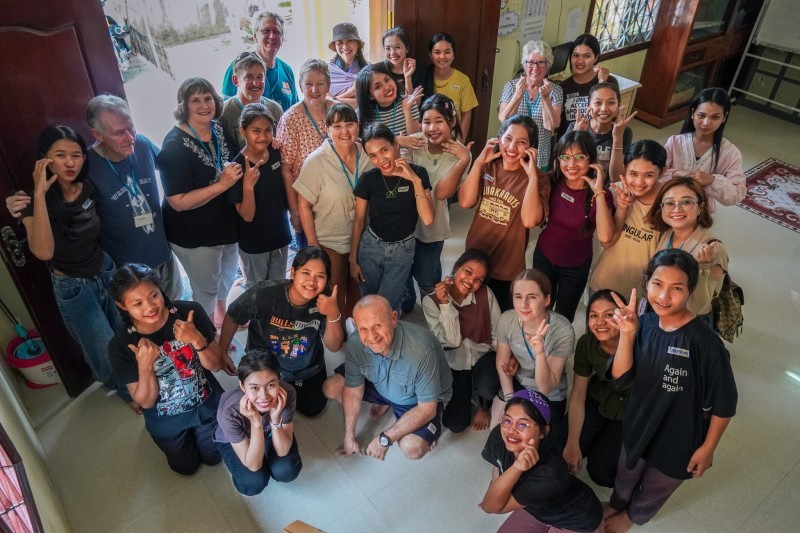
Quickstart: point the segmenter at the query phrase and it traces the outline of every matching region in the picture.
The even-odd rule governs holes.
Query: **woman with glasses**
[[[711,302],[720,289],[725,273],[728,269],[727,247],[708,230],[714,222],[708,208],[708,200],[704,187],[693,177],[674,177],[662,186],[647,216],[647,220],[661,235],[656,251],[667,249],[681,249],[693,255],[700,265],[700,272],[698,282],[688,306],[689,310],[701,317],[713,328],[713,317]]]
[[[597,497],[587,485],[569,473],[567,465],[561,456],[554,437],[550,435],[551,409],[547,399],[535,391],[520,390],[507,403],[500,424],[492,429],[481,456],[493,466],[492,480],[480,505],[481,509],[487,513],[500,514],[512,513],[497,532],[509,533],[523,531],[598,532],[603,530],[602,507]]]
[[[553,291],[552,307],[572,323],[577,307],[587,282],[593,254],[593,237],[596,229],[598,240],[603,247],[610,246],[615,236],[612,196],[608,189],[604,189],[604,174],[602,165],[597,162],[597,148],[589,133],[581,131],[573,131],[563,135],[556,148],[557,163],[553,176],[553,183],[549,204],[550,209],[547,225],[540,235],[533,253],[533,267],[548,275]]]
[[[251,23],[255,45],[254,51],[259,55],[266,65],[264,96],[278,102],[285,112],[299,100],[295,85],[295,78],[291,67],[276,56],[283,43],[284,20],[280,15],[267,11],[261,11],[252,16]],[[225,99],[235,96],[237,92],[237,86],[233,83],[234,67],[233,61],[226,71],[222,83],[222,94]]]
[[[546,77],[553,58],[552,48],[543,41],[530,41],[524,47],[522,53],[522,62],[523,72],[521,76],[507,82],[504,87],[498,107],[498,115],[501,122],[513,115],[518,114],[531,117],[537,125],[539,135],[537,166],[545,171],[549,169],[551,150],[551,137],[558,128],[560,123],[563,100],[563,92],[560,86],[551,83]]]

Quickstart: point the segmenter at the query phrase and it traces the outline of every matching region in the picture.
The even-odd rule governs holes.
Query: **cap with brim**
[[[329,50],[336,52],[335,45],[336,41],[343,40],[355,40],[359,42],[362,47],[364,43],[358,35],[358,31],[355,25],[351,23],[339,23],[333,27],[333,35],[332,40],[329,44]]]
[[[539,393],[532,390],[523,389],[514,393],[514,397],[526,400],[533,404],[543,417],[546,423],[549,424],[551,419],[551,410],[548,401]]]

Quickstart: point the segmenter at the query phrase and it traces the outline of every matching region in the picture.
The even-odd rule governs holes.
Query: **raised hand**
[[[527,158],[523,157],[521,164],[527,175],[530,180],[538,181],[538,169],[537,165],[538,157],[538,149],[529,146],[525,151]]]
[[[470,141],[466,146],[457,140],[447,140],[442,143],[442,148],[444,152],[452,155],[459,159],[463,163],[468,164],[470,160],[471,147],[474,145],[474,141]]]
[[[718,241],[714,240],[703,244],[695,249],[692,254],[699,264],[708,264],[713,263],[717,256],[717,251],[716,246]]]
[[[414,106],[419,104],[423,96],[423,87],[419,87],[415,88],[413,92],[406,94],[402,101],[402,105],[404,109],[410,109]]]
[[[340,316],[340,312],[337,301],[338,286],[334,285],[330,296],[323,294],[317,295],[317,307],[320,313],[321,313],[331,320],[335,320]]]
[[[617,209],[626,210],[634,203],[634,197],[631,191],[624,183],[624,176],[620,175],[620,181],[612,183],[612,187],[616,188],[615,201]]]
[[[544,353],[544,341],[546,333],[549,329],[549,325],[546,320],[543,320],[538,327],[536,332],[530,339],[532,343],[532,347],[535,353]]]
[[[260,425],[262,422],[262,417],[261,413],[259,413],[254,404],[250,401],[245,394],[240,400],[239,405],[239,410],[241,414],[249,420],[250,420],[251,424],[256,424]]]
[[[416,60],[412,58],[406,58],[402,66],[402,72],[404,77],[411,76],[415,72],[416,66]]]
[[[47,192],[52,185],[57,180],[57,175],[54,174],[51,178],[47,179],[47,169],[49,164],[54,161],[51,159],[44,158],[36,161],[35,168],[33,173],[34,189],[35,194],[43,194]]]
[[[528,471],[538,462],[539,458],[538,452],[536,448],[534,439],[530,439],[528,443],[521,453],[520,452],[512,466],[522,472]]]
[[[395,165],[399,172],[400,177],[412,182],[420,179],[416,173],[412,170],[407,160],[401,157],[395,160]]]
[[[582,179],[587,183],[594,194],[597,195],[602,193],[604,189],[604,169],[601,163],[594,163],[589,165],[590,168],[595,170],[595,178],[593,179],[586,176],[582,176]]]
[[[442,282],[435,284],[434,291],[439,301],[443,304],[448,303],[450,299],[449,294],[449,287],[453,285],[453,281],[451,277],[447,276]]]
[[[539,89],[539,93],[542,98],[549,98],[551,94],[552,90],[552,85],[550,81],[546,78],[544,78],[541,86]]]
[[[31,197],[21,190],[6,198],[6,206],[12,217],[17,218],[21,217],[21,212],[31,203]]]
[[[245,155],[245,169],[243,177],[243,182],[245,187],[252,189],[256,184],[260,178],[260,174],[259,169],[265,162],[263,159],[259,160],[255,165],[251,166],[249,160]]]
[[[610,294],[618,307],[614,312],[613,321],[609,321],[608,324],[617,329],[622,333],[634,334],[638,326],[638,316],[636,312],[636,297],[637,293],[635,287],[631,293],[629,302],[626,306],[614,292]]]
[[[621,140],[626,128],[632,119],[637,115],[638,111],[635,111],[626,118],[625,115],[625,111],[626,107],[624,105],[620,106],[617,118],[613,121],[612,132],[612,136]]]
[[[270,410],[270,420],[273,425],[277,425],[282,422],[281,415],[286,405],[287,398],[287,394],[286,390],[279,386],[277,392],[277,396],[273,405]]]
[[[159,355],[160,351],[158,347],[153,342],[146,338],[143,337],[139,339],[138,345],[128,344],[128,348],[135,354],[136,360],[140,368],[152,370],[155,362]]]
[[[175,322],[173,326],[173,332],[176,340],[185,343],[190,344],[196,349],[206,344],[206,338],[198,331],[193,323],[194,311],[190,310],[186,321],[178,319]]]
[[[599,83],[603,83],[607,82],[609,77],[610,73],[609,69],[597,65],[593,67],[593,71],[597,74]]]
[[[576,106],[576,115],[574,127],[574,131],[588,131],[591,118],[589,109],[587,108],[583,114],[580,106]]]
[[[514,95],[515,99],[522,98],[523,94],[528,88],[528,82],[526,76],[521,76],[517,81],[515,85],[515,91]]]
[[[475,161],[485,165],[498,158],[502,157],[501,150],[500,152],[499,147],[500,141],[496,138],[489,138],[484,148],[476,159]],[[499,148],[495,151],[496,147]]]
[[[243,171],[240,164],[230,162],[225,164],[219,180],[226,188],[232,187],[237,181],[243,177]]]

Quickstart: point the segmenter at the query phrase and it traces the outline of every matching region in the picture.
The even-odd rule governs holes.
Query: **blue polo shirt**
[[[357,333],[351,335],[342,347],[346,355],[345,364],[345,382],[347,387],[357,387],[363,384],[365,379],[370,381],[381,396],[398,405],[415,405],[420,403],[441,401],[447,403],[452,395],[452,376],[443,351],[441,344],[429,330],[413,324],[398,322],[390,352],[387,356],[377,354],[363,344]]]

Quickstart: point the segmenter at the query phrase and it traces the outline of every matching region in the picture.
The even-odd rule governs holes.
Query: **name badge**
[[[313,314],[318,312],[318,308],[316,307],[311,307],[313,308],[309,308],[309,314]]]
[[[398,192],[408,192],[410,186],[401,186],[403,187],[398,187]]]
[[[286,82],[283,82],[282,85],[282,91],[283,93],[288,95],[291,94],[291,89],[290,85]]]
[[[495,182],[495,178],[487,173],[483,175],[483,178],[484,180],[490,182]]]
[[[152,225],[154,222],[154,218],[152,213],[145,213],[145,214],[134,216],[135,227],[138,228],[145,226]]]
[[[574,203],[574,198],[565,192],[561,192],[561,197],[571,203]]]
[[[88,199],[81,205],[82,209],[87,210],[94,204],[94,201],[92,199]]]
[[[451,88],[454,91],[458,91],[462,88],[458,85],[452,85]]]
[[[667,352],[668,354],[672,355],[676,355],[680,357],[689,358],[690,354],[689,350],[682,348],[677,347],[669,346]]]
[[[271,167],[271,168],[273,171],[279,169],[281,165],[281,163],[280,161],[276,161]]]

